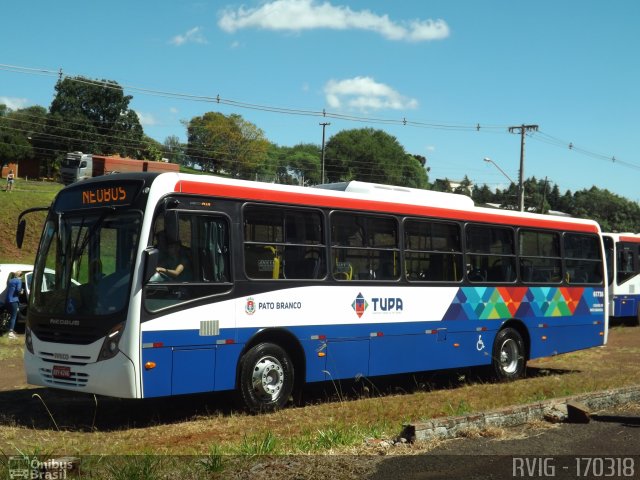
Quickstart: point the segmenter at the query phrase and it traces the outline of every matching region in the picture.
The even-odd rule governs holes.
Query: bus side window
[[[198,246],[199,253],[200,279],[205,282],[225,282],[230,280],[228,254],[229,256],[228,239],[226,222],[219,220],[211,220],[207,219],[200,227],[200,241]]]
[[[178,216],[179,220],[179,238],[181,245],[180,250],[173,250],[164,256],[174,264],[179,261],[183,266],[182,272],[175,276],[168,276],[162,280],[152,277],[144,289],[144,303],[147,310],[153,312],[172,307],[200,298],[225,293],[231,288],[231,282],[229,254],[229,233],[227,220],[217,215],[206,215],[180,211]],[[150,243],[161,251],[167,248],[162,215],[158,215],[152,231],[153,233]]]
[[[563,239],[565,255],[564,263],[565,273],[565,281],[570,284],[601,284],[603,281],[603,261],[600,254],[599,241],[597,235],[570,233],[566,233]]]
[[[334,277],[338,280],[352,280],[353,276],[353,268],[350,263],[346,262],[340,262],[336,260],[334,267],[333,272]]]
[[[411,219],[407,219],[405,223],[405,257],[406,273],[408,281],[451,282],[460,282],[463,271],[462,265],[461,238],[460,228],[458,224],[446,222],[437,222]]]
[[[249,278],[258,279],[278,279],[280,276],[280,259],[277,247],[271,245],[245,244],[245,272]]]

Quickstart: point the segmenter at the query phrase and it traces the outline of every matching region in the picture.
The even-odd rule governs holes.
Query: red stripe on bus
[[[569,221],[506,216],[499,213],[492,213],[447,209],[446,208],[348,198],[319,195],[314,193],[302,193],[254,188],[242,186],[222,184],[214,184],[184,180],[179,180],[175,187],[176,192],[205,195],[227,198],[288,204],[292,205],[347,209],[394,214],[424,216],[442,219],[491,223],[519,226],[598,233],[598,227],[593,224],[574,223]]]
[[[636,243],[640,243],[640,237],[634,237],[624,236],[620,236],[619,239],[620,242],[627,242]]]

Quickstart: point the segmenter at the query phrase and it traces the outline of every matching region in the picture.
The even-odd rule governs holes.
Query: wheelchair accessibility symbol
[[[476,347],[478,351],[482,351],[485,347],[485,345],[482,339],[482,337],[480,334],[477,342]]]

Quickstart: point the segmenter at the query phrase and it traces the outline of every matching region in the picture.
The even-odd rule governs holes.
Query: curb
[[[536,420],[544,420],[548,419],[560,421],[566,418],[567,404],[577,402],[593,410],[600,410],[613,407],[627,403],[640,403],[640,385],[574,396],[559,398],[537,403],[520,406],[507,407],[484,413],[442,418],[414,424],[405,424],[399,438],[411,442],[418,440],[448,439],[455,438],[473,429],[480,430],[490,427],[515,427]],[[564,411],[565,415],[559,417],[553,412]]]

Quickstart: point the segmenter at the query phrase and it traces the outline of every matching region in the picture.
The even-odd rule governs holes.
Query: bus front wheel
[[[521,335],[517,330],[507,327],[497,333],[493,346],[492,367],[494,376],[499,380],[511,380],[523,377],[526,363],[525,352],[525,346]]]
[[[294,372],[293,365],[289,356],[280,346],[269,343],[262,343],[253,347],[243,355],[240,367],[239,386],[241,399],[247,408],[253,412],[260,412],[273,411],[283,407],[288,401],[294,387]]]

